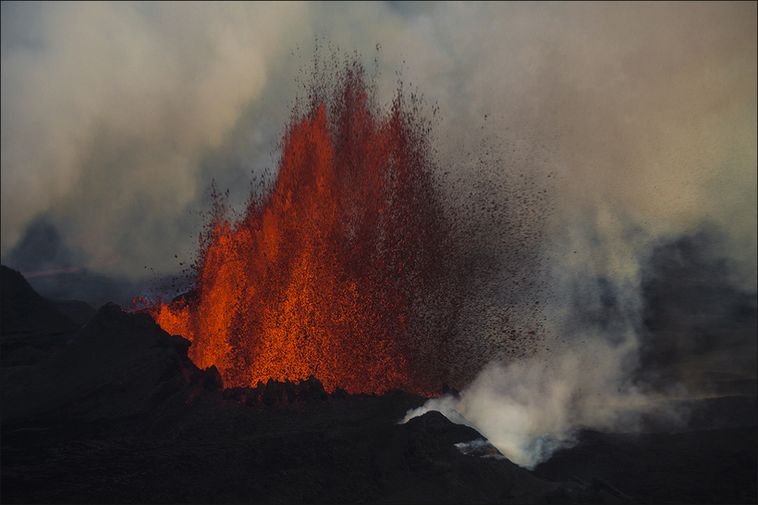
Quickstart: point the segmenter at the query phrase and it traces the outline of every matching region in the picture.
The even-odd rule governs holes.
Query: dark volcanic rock
[[[2,359],[1,502],[8,503],[450,503],[625,503],[634,501],[725,502],[755,498],[755,427],[732,428],[728,423],[711,432],[638,436],[585,434],[576,448],[560,452],[532,473],[503,458],[492,449],[465,454],[455,445],[483,439],[471,428],[453,423],[435,411],[398,425],[408,410],[420,406],[427,399],[397,390],[380,396],[350,395],[341,390],[329,396],[315,377],[299,383],[267,381],[254,388],[224,389],[216,367],[201,372],[187,357],[190,341],[166,333],[146,314],[128,314],[110,303],[96,312],[80,330],[54,333],[58,343],[24,366],[10,366]],[[18,328],[33,321],[37,312],[56,324],[70,324],[15,278],[15,297],[3,311]],[[742,412],[751,406],[732,399],[713,403],[701,417],[703,423],[723,422],[724,409]]]
[[[80,326],[64,314],[55,303],[44,298],[35,292],[19,272],[0,265],[0,361],[3,366],[3,374],[9,373],[12,367],[23,367],[32,365],[44,359],[52,352],[64,344]]]
[[[70,331],[76,329],[77,325],[63,314],[54,304],[36,293],[20,273],[4,266],[0,265],[0,326],[3,337],[20,334],[60,332]]]
[[[578,486],[543,481],[506,460],[466,456],[454,444],[482,438],[474,429],[452,423],[434,411],[402,425],[397,424],[408,409],[420,406],[425,399],[399,391],[380,396],[338,394],[329,398],[320,382],[313,377],[299,383],[269,381],[256,387],[222,390],[221,376],[214,367],[202,372],[186,357],[190,341],[166,333],[146,314],[127,314],[114,304],[107,304],[48,357],[31,366],[4,369],[2,385],[2,502],[266,502],[494,503],[512,499],[521,502],[546,502],[559,495],[572,502],[592,497]],[[48,309],[41,303],[19,311],[16,320],[31,320],[35,311]]]
[[[180,337],[169,335],[159,328],[149,316],[141,314],[127,314],[115,305],[109,304],[102,307],[92,319],[57,352],[47,360],[6,378],[3,385],[3,423],[10,423],[28,417],[51,416],[90,420],[130,416],[150,410],[158,396],[165,396],[167,388],[176,392],[190,391],[189,385],[205,375],[185,355],[190,343]]]
[[[224,397],[249,406],[283,404],[295,402],[319,400],[326,400],[328,396],[322,384],[315,377],[311,376],[303,382],[280,382],[269,379],[266,383],[260,382],[253,388],[231,388],[224,391]]]
[[[58,310],[72,321],[81,326],[87,323],[96,312],[96,309],[84,301],[74,300],[52,300],[52,302]]]
[[[756,488],[758,469],[756,454],[758,431],[751,427],[677,433],[615,434],[588,432],[581,433],[579,443],[573,448],[560,450],[548,461],[539,465],[534,471],[538,476],[557,481],[571,480],[587,484],[597,488],[602,486],[637,503],[755,503],[758,496]]]
[[[546,482],[505,460],[465,456],[452,444],[481,437],[473,429],[453,424],[438,413],[430,413],[401,426],[396,422],[409,407],[417,406],[424,399],[401,393],[377,397],[348,397],[315,402],[299,402],[252,409],[235,403],[215,403],[208,395],[184,407],[181,413],[160,429],[143,429],[143,419],[86,429],[50,425],[32,432],[17,429],[3,435],[4,466],[3,479],[3,499],[7,502],[79,502],[302,503],[546,503],[560,495],[567,504],[606,497],[603,493],[592,494],[576,485]],[[155,414],[166,419],[166,411]]]

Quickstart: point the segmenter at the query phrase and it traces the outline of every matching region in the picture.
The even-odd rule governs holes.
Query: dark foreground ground
[[[273,383],[254,389],[223,390],[216,370],[200,371],[185,357],[189,342],[162,332],[147,316],[123,313],[117,306],[107,305],[96,312],[76,302],[52,302],[37,295],[18,274],[2,267],[2,503],[156,503],[203,502],[316,503],[756,503],[756,400],[754,390],[688,402],[689,425],[674,431],[651,421],[648,434],[579,433],[577,446],[561,451],[531,472],[504,459],[461,454],[453,444],[482,438],[475,430],[452,423],[434,411],[402,425],[396,424],[409,409],[421,405],[425,399],[397,391],[381,396],[326,395],[315,379],[298,385]]]

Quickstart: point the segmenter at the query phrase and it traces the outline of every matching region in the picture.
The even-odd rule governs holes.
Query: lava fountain
[[[189,356],[201,368],[217,366],[226,386],[253,386],[268,379],[298,381],[314,374],[330,392],[339,387],[351,393],[381,393],[397,387],[421,393],[436,392],[445,380],[444,359],[447,338],[454,329],[458,300],[453,277],[456,250],[440,190],[437,185],[430,141],[431,122],[421,114],[417,97],[405,97],[401,86],[389,109],[380,110],[362,65],[353,61],[334,73],[325,83],[311,85],[307,105],[296,105],[283,137],[277,177],[263,197],[252,197],[243,216],[232,220],[219,204],[200,241],[201,247],[195,270],[195,288],[190,294],[150,309],[157,323],[169,333],[182,335],[192,341]]]

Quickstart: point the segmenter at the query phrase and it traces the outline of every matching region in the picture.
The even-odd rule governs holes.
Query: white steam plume
[[[497,360],[489,363],[458,396],[449,395],[429,400],[422,407],[408,411],[403,422],[432,410],[440,411],[452,421],[472,426],[505,456],[517,464],[531,468],[546,460],[558,449],[572,445],[579,429],[632,432],[640,430],[641,416],[651,412],[675,425],[682,420],[685,413],[671,408],[671,396],[686,394],[682,385],[672,384],[668,391],[652,393],[638,386],[634,379],[640,343],[637,332],[642,318],[638,258],[649,242],[645,234],[633,233],[614,221],[612,212],[599,212],[568,228],[570,233],[554,233],[555,249],[549,253],[551,292],[555,298],[548,306],[548,334],[545,348],[536,350],[531,356],[506,362]]]

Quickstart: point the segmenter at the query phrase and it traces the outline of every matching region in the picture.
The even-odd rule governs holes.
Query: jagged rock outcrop
[[[4,338],[13,336],[44,333],[59,333],[73,330],[77,328],[77,324],[62,313],[53,303],[36,293],[19,271],[0,265],[0,332]]]
[[[3,422],[10,422],[27,417],[54,416],[83,420],[126,417],[142,413],[155,407],[156,403],[176,394],[187,396],[197,395],[197,389],[221,389],[220,381],[212,377],[214,373],[200,371],[187,357],[188,341],[180,337],[167,334],[146,314],[128,314],[115,304],[105,304],[88,323],[66,341],[65,346],[48,359],[6,377],[3,386]]]

